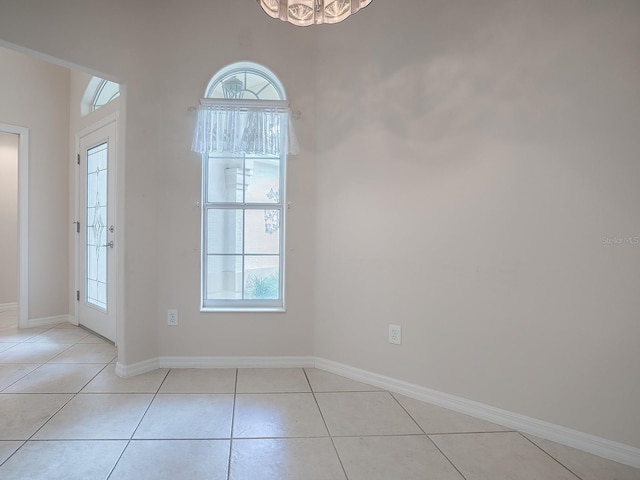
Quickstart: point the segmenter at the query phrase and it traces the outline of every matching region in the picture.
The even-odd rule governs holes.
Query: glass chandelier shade
[[[330,24],[339,23],[351,15],[356,13],[362,8],[368,5],[373,0],[256,0],[265,12],[272,17],[287,21],[297,26],[305,26],[325,23]]]

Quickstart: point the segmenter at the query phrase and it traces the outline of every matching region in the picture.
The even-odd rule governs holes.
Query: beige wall
[[[637,130],[640,123],[640,2],[431,2],[413,1],[407,17],[395,2],[373,2],[365,11],[337,28],[319,30],[317,57],[317,228],[325,240],[317,243],[316,355],[639,447],[640,447],[640,376],[640,321],[640,244],[606,244],[607,237],[640,237],[640,137]],[[403,344],[399,347],[387,344],[388,323],[402,325]]]
[[[18,144],[19,136],[0,132],[0,224],[2,228],[0,234],[0,305],[18,302],[18,217],[17,213],[18,171]]]
[[[68,129],[69,73],[67,69],[0,47],[0,122],[29,128],[29,263],[28,282],[29,301],[28,310],[30,320],[68,314],[68,292],[66,280],[69,274],[67,250],[71,228],[67,213],[68,203]]]
[[[604,242],[608,238],[640,235],[637,150],[640,111],[638,59],[640,4],[634,2],[537,1],[431,1],[375,2],[342,25],[301,29],[267,18],[254,2],[213,2],[209,0],[115,1],[108,4],[74,0],[33,10],[28,0],[3,7],[0,36],[5,40],[105,74],[127,87],[123,201],[125,206],[124,329],[118,360],[128,365],[158,356],[315,355],[640,447],[636,405],[640,404],[638,298],[640,246]],[[280,77],[294,106],[304,114],[296,124],[303,153],[289,164],[288,309],[286,314],[199,314],[199,217],[200,161],[189,149],[194,117],[186,108],[197,103],[211,75],[226,64],[245,59],[264,64]],[[389,322],[403,326],[403,346],[393,347],[386,342]],[[180,309],[180,327],[166,327],[166,308]]]

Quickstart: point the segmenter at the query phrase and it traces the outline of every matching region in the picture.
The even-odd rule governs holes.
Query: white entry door
[[[116,125],[115,121],[81,137],[79,142],[78,173],[79,208],[77,232],[79,238],[78,247],[77,297],[78,305],[78,320],[80,324],[115,342],[116,336],[116,277],[115,232],[117,227],[115,217],[115,193]]]

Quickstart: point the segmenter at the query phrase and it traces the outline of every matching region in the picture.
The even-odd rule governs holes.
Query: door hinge
[[[78,152],[77,157],[77,164],[80,165],[80,155]]]
[[[76,292],[76,300],[79,301],[80,301],[80,292],[78,289]]]

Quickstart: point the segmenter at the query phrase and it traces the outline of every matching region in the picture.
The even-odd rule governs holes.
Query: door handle
[[[104,247],[109,247],[113,249],[114,247],[114,242],[112,239],[111,241],[106,244],[107,245],[101,245]]]

